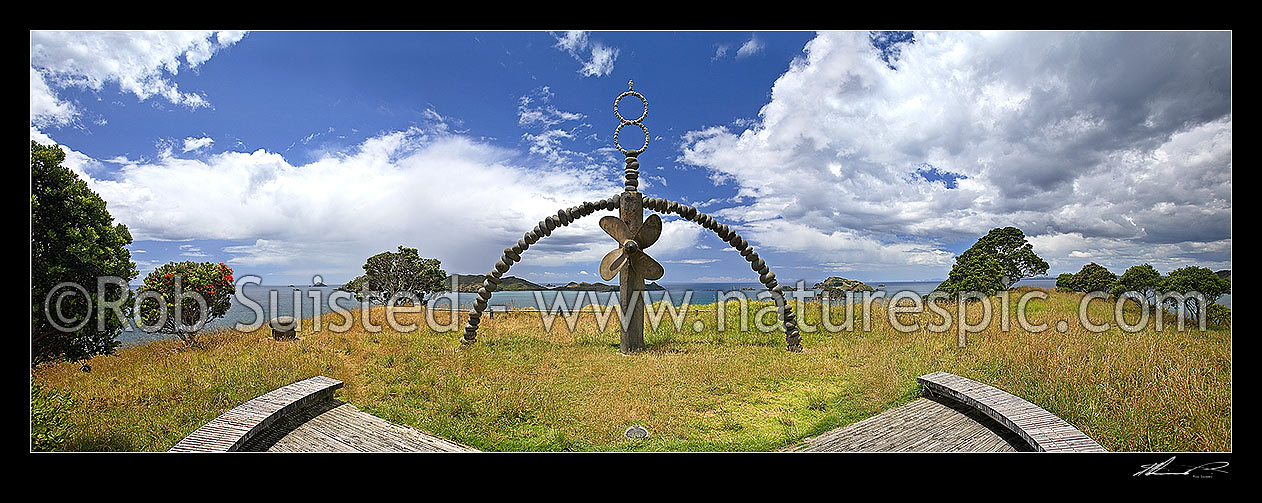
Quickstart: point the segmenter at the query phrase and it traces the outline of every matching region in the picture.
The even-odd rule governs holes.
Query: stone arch
[[[643,197],[644,207],[660,213],[674,213],[715,233],[721,239],[737,250],[750,264],[751,269],[759,275],[759,280],[771,293],[777,305],[778,314],[786,333],[787,350],[793,352],[802,352],[800,332],[797,327],[796,318],[791,305],[785,301],[783,294],[783,286],[778,284],[774,273],[748,242],[728,226],[719,222],[713,217],[700,211],[695,207],[662,198]]]
[[[478,298],[474,303],[473,309],[466,324],[461,341],[464,345],[476,342],[476,333],[482,312],[487,308],[489,299],[500,283],[502,275],[516,262],[520,262],[522,253],[539,240],[550,235],[552,231],[559,227],[568,225],[574,221],[600,210],[613,210],[619,208],[619,196],[614,196],[603,200],[584,202],[576,206],[560,210],[555,215],[551,215],[540,221],[532,230],[528,231],[518,243],[506,249],[491,271],[485,275],[484,282],[477,292]]]
[[[787,349],[793,352],[802,352],[801,338],[791,304],[786,302],[783,295],[783,286],[778,284],[775,275],[748,242],[729,227],[692,206],[660,198],[652,198],[641,195],[644,207],[660,213],[674,213],[711,231],[738,251],[750,264],[751,269],[759,275],[759,280],[771,293],[777,305],[778,316],[785,329]],[[504,250],[504,254],[491,271],[486,275],[461,339],[462,344],[476,343],[476,333],[482,312],[487,308],[487,302],[500,283],[500,279],[513,263],[521,261],[521,253],[555,229],[602,209],[613,210],[619,207],[620,194],[595,202],[585,202],[577,206],[561,210],[541,221],[515,245]]]

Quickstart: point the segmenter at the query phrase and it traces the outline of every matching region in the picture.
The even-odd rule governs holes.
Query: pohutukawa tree
[[[559,211],[541,221],[514,245],[505,249],[502,256],[485,278],[461,338],[462,344],[469,345],[475,342],[481,314],[487,307],[492,294],[500,285],[502,277],[513,263],[522,261],[522,253],[542,238],[550,236],[553,231],[600,210],[618,210],[618,216],[609,215],[601,219],[601,228],[616,242],[616,248],[607,253],[600,266],[602,278],[609,279],[619,275],[620,316],[624,321],[620,335],[620,352],[631,353],[644,349],[643,325],[645,280],[659,279],[664,273],[663,267],[644,251],[660,237],[661,219],[656,214],[645,218],[644,210],[676,214],[713,232],[739,252],[771,294],[786,334],[787,350],[795,352],[802,350],[801,337],[791,305],[784,300],[783,289],[766,263],[746,240],[732,229],[694,207],[665,199],[649,197],[638,191],[639,155],[647,149],[650,139],[648,129],[642,122],[648,112],[648,102],[629,82],[628,89],[614,100],[614,114],[619,122],[613,133],[613,146],[625,156],[625,190],[606,199],[585,202]],[[629,150],[619,144],[619,134],[625,126],[635,126],[644,132],[644,143],[639,149]],[[619,103],[625,97],[635,97],[643,102],[643,112],[634,120],[625,119],[619,111]]]
[[[1218,298],[1231,292],[1231,281],[1218,275],[1208,268],[1193,266],[1187,266],[1173,271],[1162,280],[1157,290],[1160,298],[1164,298],[1162,294],[1171,293],[1184,295],[1183,306],[1193,318],[1199,320],[1204,310],[1215,303]],[[1177,299],[1166,298],[1162,301],[1169,307],[1178,308]],[[1204,306],[1193,297],[1188,294],[1198,293],[1204,296]]]
[[[1057,290],[1083,292],[1094,292],[1098,291],[1108,293],[1112,292],[1118,279],[1116,275],[1103,266],[1093,262],[1086,265],[1077,273],[1068,278],[1063,289],[1060,278],[1058,276]]]
[[[1161,284],[1162,278],[1159,272],[1149,264],[1145,264],[1130,267],[1121,275],[1113,286],[1112,293],[1115,297],[1127,292],[1134,292],[1139,295],[1150,305],[1155,304],[1155,295]]]
[[[363,267],[365,273],[344,285],[342,289],[355,292],[358,300],[393,305],[409,305],[413,302],[424,303],[429,295],[445,289],[444,281],[447,276],[438,259],[420,257],[417,248],[407,248],[400,245],[397,252],[383,252],[369,257]]]
[[[1037,255],[1021,230],[1011,226],[991,230],[957,258],[947,280],[940,284],[936,289],[953,295],[964,292],[977,291],[991,296],[1000,290],[1006,290],[1022,278],[1046,274],[1049,264]]]
[[[132,304],[126,284],[138,274],[127,247],[133,240],[126,226],[114,223],[104,201],[73,172],[62,165],[65,155],[59,146],[45,146],[31,140],[30,165],[31,187],[31,365],[62,360],[74,361],[112,352],[119,344],[117,338],[126,323],[108,309],[101,311],[98,307],[123,300],[120,309],[125,318],[131,316]],[[106,283],[103,296],[98,294],[98,278],[119,277],[119,283]],[[76,292],[56,286],[67,283],[84,288]]]
[[[139,328],[151,332],[176,336],[189,345],[195,345],[198,332],[210,321],[222,317],[231,306],[231,296],[234,291],[232,269],[222,263],[184,261],[168,263],[156,269],[145,277],[144,282],[137,290],[140,318]]]

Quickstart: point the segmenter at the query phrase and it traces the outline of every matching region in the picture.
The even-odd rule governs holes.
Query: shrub
[[[233,270],[222,263],[184,261],[165,264],[146,276],[143,284],[137,291],[140,313],[141,328],[152,332],[175,335],[189,345],[195,345],[199,321],[203,324],[224,315],[231,305],[231,295],[233,291]],[[155,298],[139,298],[147,292],[153,292],[162,299],[161,303]],[[193,294],[201,297],[205,303],[204,309]]]
[[[1071,273],[1063,273],[1058,275],[1055,287],[1056,290],[1064,292],[1075,292],[1080,291],[1076,283],[1076,276]]]
[[[1207,306],[1206,314],[1207,318],[1207,325],[1218,328],[1230,328],[1231,320],[1231,312],[1230,308],[1217,304],[1211,304]]]
[[[1056,286],[1057,290],[1063,291],[1086,292],[1102,291],[1107,293],[1111,293],[1117,281],[1117,276],[1104,267],[1093,262],[1086,265],[1076,274],[1064,273],[1058,276]]]
[[[45,390],[41,385],[31,382],[31,451],[50,451],[58,449],[63,446],[68,435],[67,418],[68,414],[67,409],[74,406],[73,398],[53,390]]]

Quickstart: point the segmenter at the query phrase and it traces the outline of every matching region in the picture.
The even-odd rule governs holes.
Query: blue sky
[[[817,281],[833,274],[872,282],[945,278],[953,257],[992,227],[1022,227],[1055,276],[1094,260],[1117,272],[1146,261],[1164,272],[1186,264],[1229,269],[1231,236],[1231,38],[1229,32],[473,32],[31,32],[31,139],[64,146],[70,167],[86,179],[137,239],[131,249],[142,273],[171,260],[223,261],[270,284],[306,283],[316,274],[335,284],[357,275],[366,256],[404,245],[441,260],[446,271],[480,275],[537,220],[580,201],[605,198],[620,190],[622,156],[611,149],[614,99],[631,81],[648,98],[651,145],[641,157],[642,192],[694,204],[743,232],[782,279]],[[705,230],[671,216],[651,254],[666,266],[664,281],[755,281],[746,263]],[[589,218],[563,229],[530,249],[510,273],[540,282],[595,281],[599,258],[614,245]]]

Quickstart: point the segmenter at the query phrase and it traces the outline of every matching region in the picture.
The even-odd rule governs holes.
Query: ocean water
[[[362,308],[362,304],[333,287],[298,287],[250,284],[243,287],[244,300],[234,296],[232,306],[223,317],[207,322],[207,328],[233,326],[238,323],[249,325],[257,322],[261,314],[264,321],[271,319],[274,311],[278,316],[294,316],[298,318],[312,318],[318,313],[330,315],[325,323],[338,323],[342,318],[332,310],[334,305],[345,311],[354,312]],[[607,305],[613,292],[501,291],[493,294],[488,304],[494,308],[509,309],[531,307],[550,311],[560,300],[571,309],[590,305],[593,295],[601,305]],[[759,293],[765,291],[759,282],[737,283],[660,283],[667,290],[647,292],[651,301],[656,302],[667,298],[677,307],[687,299],[690,305],[713,304],[719,294],[736,292],[756,301]],[[890,281],[879,287],[880,282],[868,283],[879,291],[885,291],[887,298],[901,291],[909,291],[919,295],[928,295],[941,281],[922,282]],[[133,326],[119,336],[124,345],[141,344],[170,336],[144,333]],[[1055,287],[1055,279],[1025,279],[1015,285],[1050,289]],[[478,296],[474,293],[459,293],[455,303],[461,310],[471,309]],[[436,308],[451,308],[453,300],[449,297],[436,301]],[[1218,303],[1230,307],[1230,294],[1218,298]],[[805,289],[816,294],[811,299],[817,299],[821,291],[809,289],[810,282]],[[543,299],[543,305],[537,303],[537,295]]]

